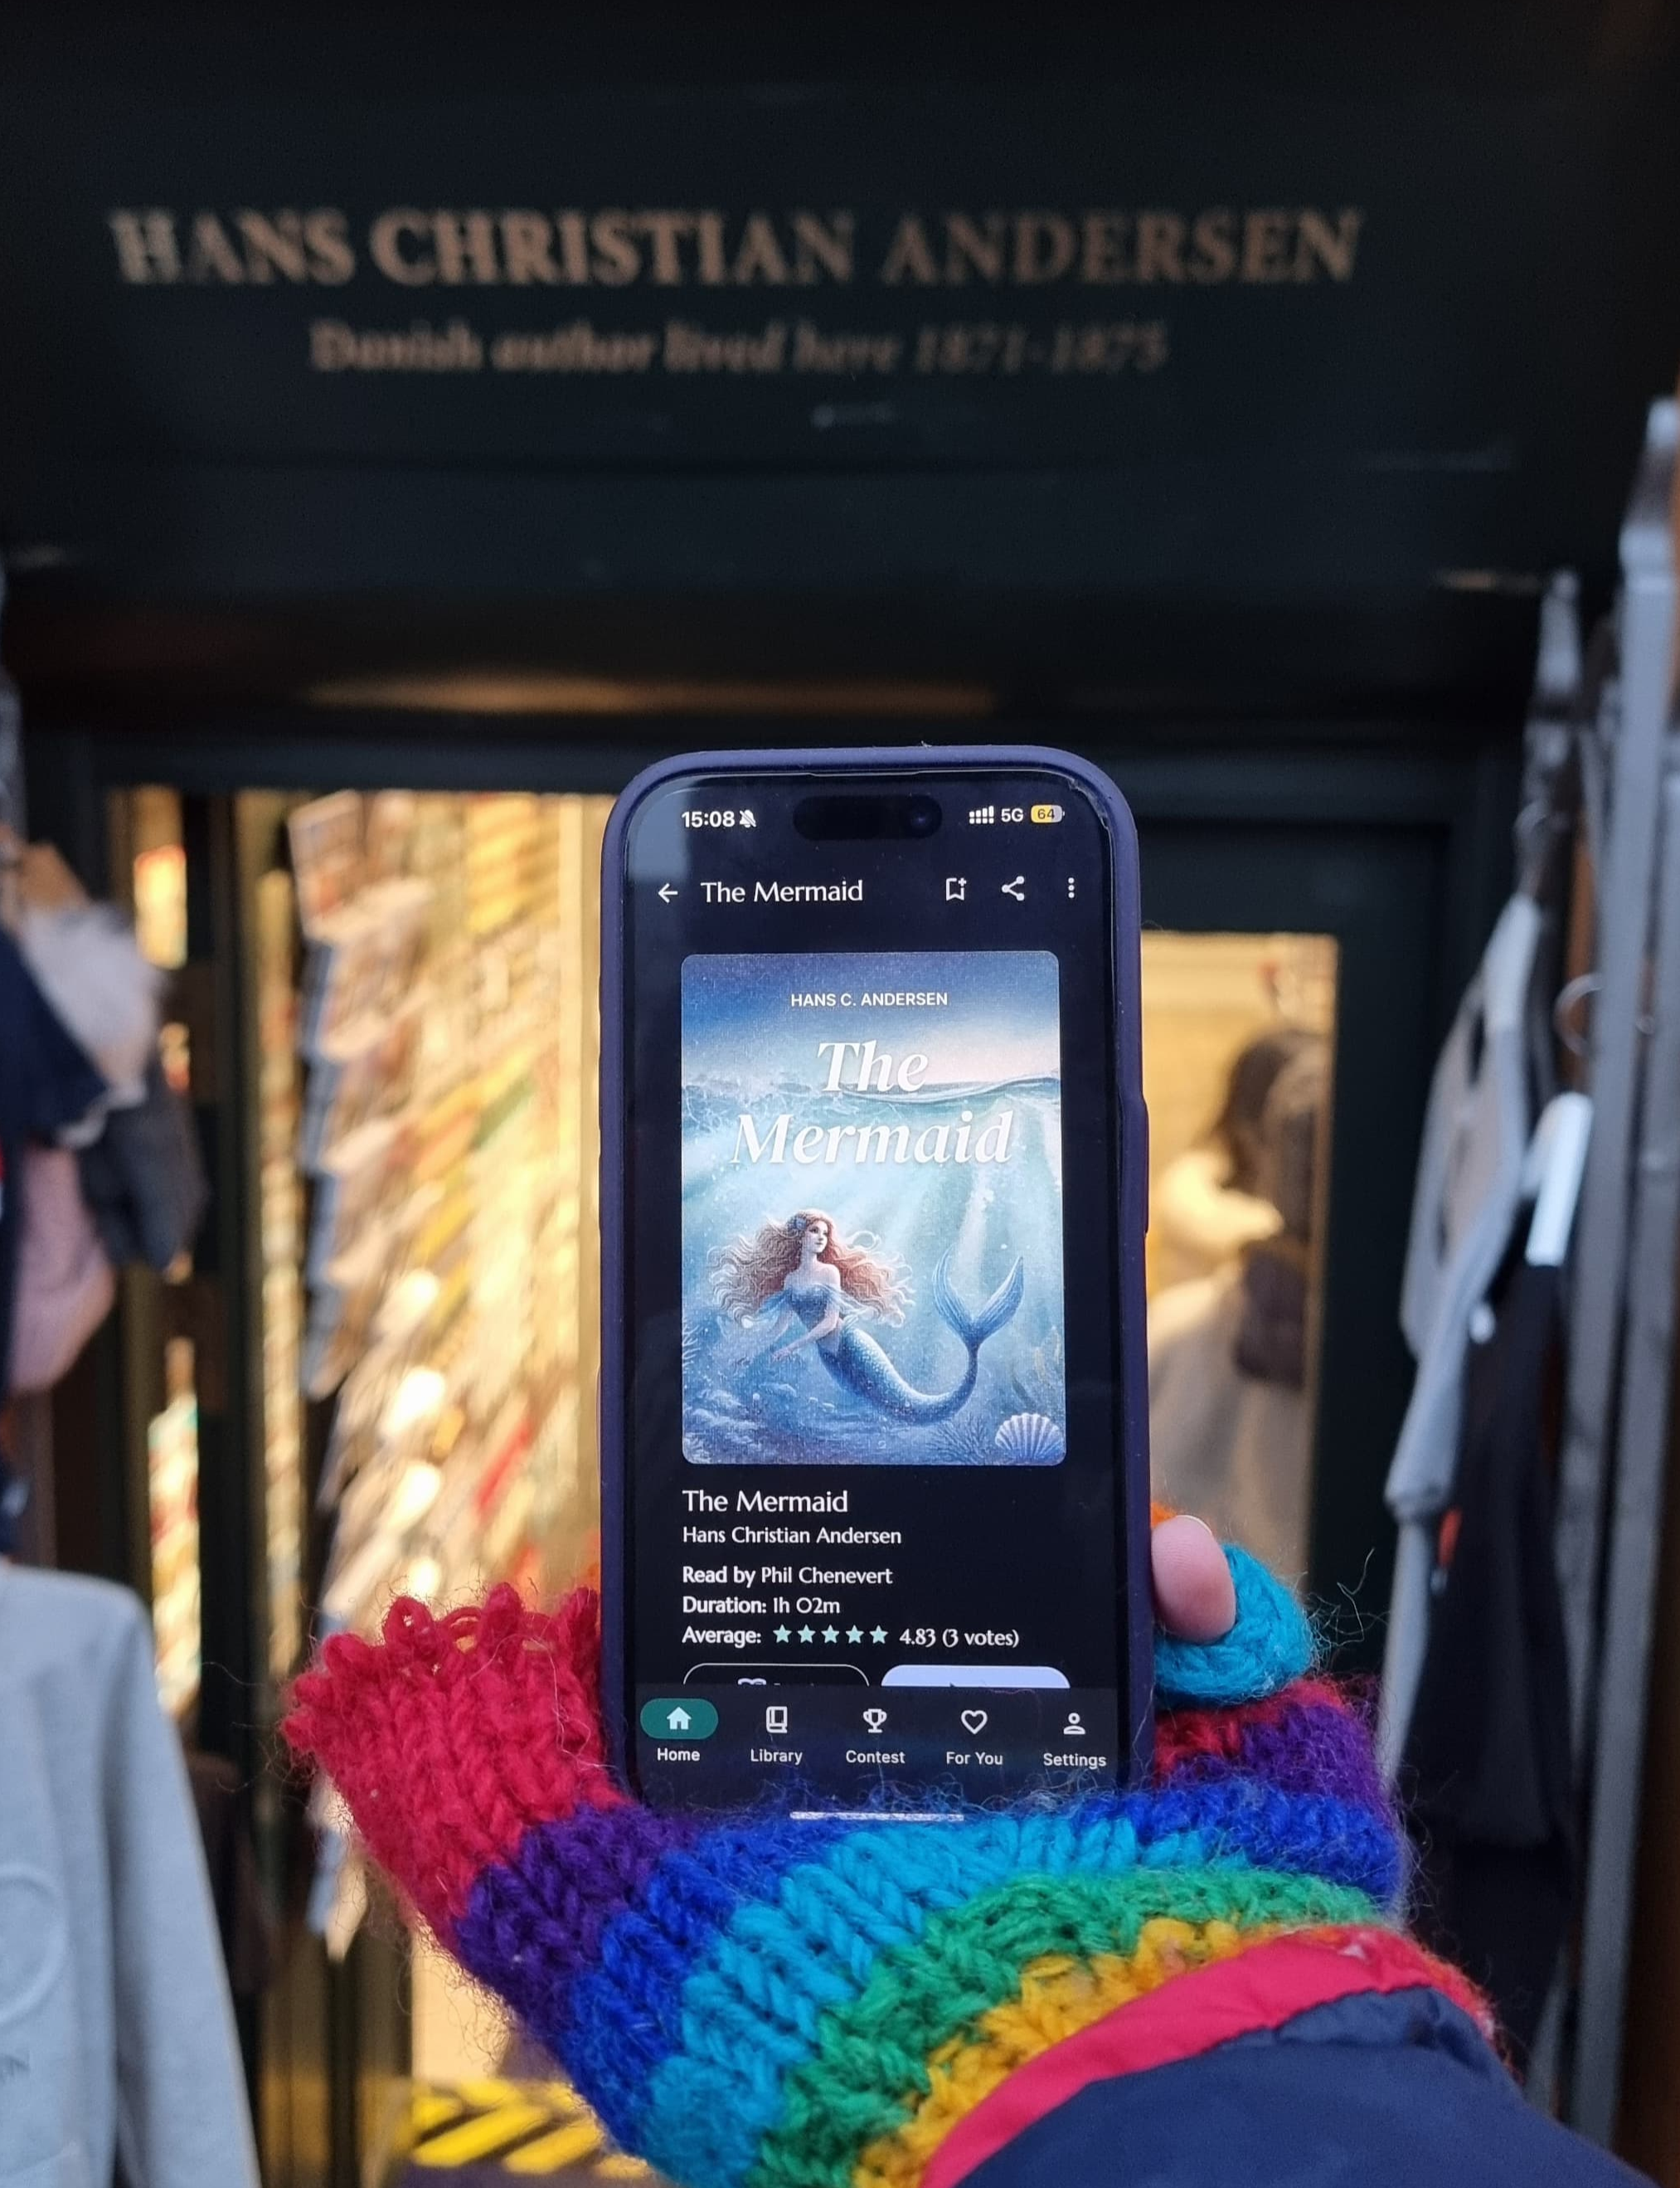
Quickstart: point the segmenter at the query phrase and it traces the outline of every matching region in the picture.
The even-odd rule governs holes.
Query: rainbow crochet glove
[[[393,1605],[380,1646],[341,1636],[298,1684],[286,1736],[331,1774],[371,1851],[444,1945],[555,2054],[617,2140],[687,2188],[895,2188],[947,2178],[964,2121],[1033,2056],[1169,1981],[1281,1938],[1375,1960],[1420,1953],[1397,1935],[1402,1841],[1375,1772],[1367,1730],[1333,1687],[1311,1677],[1311,1631],[1288,1593],[1241,1550],[1231,1549],[1238,1619],[1225,1640],[1203,1647],[1157,1635],[1157,1754],[1148,1789],[922,1824],[654,1815],[629,1799],[606,1767],[597,1699],[598,1605],[588,1593],[539,1614],[501,1587],[482,1605],[437,1617],[409,1599]],[[1432,1965],[1411,1975],[1473,2004],[1457,1980]]]

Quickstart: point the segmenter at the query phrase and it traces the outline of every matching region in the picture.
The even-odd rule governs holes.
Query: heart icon
[[[988,1713],[982,1710],[968,1709],[961,1712],[961,1720],[965,1728],[972,1734],[978,1734],[988,1723]]]

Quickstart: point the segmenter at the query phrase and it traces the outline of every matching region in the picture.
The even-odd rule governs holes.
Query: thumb
[[[1215,1536],[1204,1521],[1187,1514],[1164,1518],[1151,1531],[1151,1556],[1156,1616],[1161,1627],[1181,1641],[1199,1644],[1219,1640],[1229,1633],[1237,1617],[1237,1595],[1231,1570]]]

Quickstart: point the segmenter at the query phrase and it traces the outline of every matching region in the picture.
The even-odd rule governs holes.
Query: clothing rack
[[[1565,1417],[1559,1469],[1556,1548],[1570,1662],[1572,1743],[1585,1822],[1581,1929],[1571,1978],[1574,2013],[1556,2017],[1566,2044],[1559,2095],[1570,2123],[1602,2144],[1612,2137],[1619,2095],[1676,1317],[1676,1243],[1680,1227],[1680,745],[1674,734],[1676,405],[1654,403],[1621,538],[1621,596],[1578,705],[1584,808],[1596,890],[1596,939],[1586,1054],[1593,1125],[1576,1230]]]

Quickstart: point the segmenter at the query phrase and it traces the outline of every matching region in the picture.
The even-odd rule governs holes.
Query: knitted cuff
[[[606,1769],[595,1695],[596,1604],[585,1594],[540,1615],[503,1587],[480,1608],[437,1617],[408,1600],[392,1608],[379,1647],[340,1637],[299,1683],[286,1736],[331,1774],[376,1858],[443,1943],[555,2053],[617,2139],[688,2188],[792,2188],[916,2182],[957,2122],[1026,2058],[1169,1979],[1290,1931],[1338,1949],[1397,1920],[1401,1845],[1361,1723],[1334,1687],[1307,1676],[1311,1638],[1294,1600],[1243,1552],[1229,1551],[1239,1610],[1233,1633],[1204,1650],[1159,1637],[1157,1672],[1164,1708],[1147,1789],[919,1823],[654,1815],[628,1799]]]

